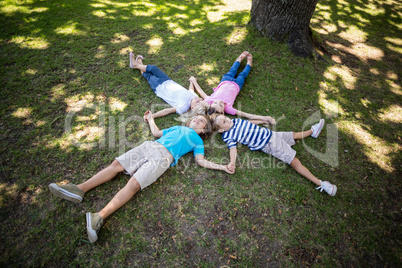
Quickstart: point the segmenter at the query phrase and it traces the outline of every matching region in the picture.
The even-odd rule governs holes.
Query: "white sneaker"
[[[337,186],[330,183],[331,182],[326,181],[322,182],[320,179],[321,186],[320,186],[315,189],[320,189],[321,191],[319,192],[325,191],[331,196],[335,196],[335,195],[337,191]]]
[[[313,132],[311,136],[314,138],[317,138],[319,135],[324,125],[325,121],[324,119],[320,119],[319,123],[316,124],[311,127],[311,129]]]

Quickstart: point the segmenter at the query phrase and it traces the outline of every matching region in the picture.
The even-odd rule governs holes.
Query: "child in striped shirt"
[[[232,119],[220,114],[213,114],[211,117],[213,129],[222,134],[222,138],[230,150],[230,162],[228,167],[231,171],[235,171],[235,163],[237,155],[236,143],[239,142],[247,146],[253,151],[260,150],[277,158],[285,162],[295,169],[299,173],[317,185],[317,189],[325,190],[330,196],[335,196],[337,190],[336,186],[327,181],[322,181],[317,178],[295,157],[296,151],[290,147],[295,144],[295,140],[305,138],[309,136],[317,139],[324,125],[324,119],[321,119],[320,122],[312,126],[311,129],[303,132],[275,132],[267,128],[263,128],[249,121],[237,118]],[[262,123],[257,120],[254,123]]]

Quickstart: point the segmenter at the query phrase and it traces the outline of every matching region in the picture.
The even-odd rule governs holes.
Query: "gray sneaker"
[[[82,190],[78,189],[75,184],[60,185],[54,184],[56,183],[50,183],[48,187],[51,192],[55,195],[63,199],[77,203],[81,203],[85,194]]]
[[[311,127],[311,129],[313,132],[311,136],[314,138],[317,138],[319,135],[324,125],[325,121],[324,119],[320,119],[319,123],[316,124]]]
[[[93,243],[97,241],[98,237],[97,235],[103,223],[103,218],[97,213],[93,213],[88,212],[86,215],[87,230],[88,238],[91,243]]]
[[[326,181],[322,182],[320,179],[321,186],[320,186],[315,189],[320,189],[321,191],[319,192],[325,191],[331,196],[335,196],[337,191],[337,186],[330,183],[331,182]]]

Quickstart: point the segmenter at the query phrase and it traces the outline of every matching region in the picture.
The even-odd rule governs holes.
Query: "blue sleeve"
[[[163,136],[168,133],[172,131],[178,127],[176,126],[172,127],[171,127],[167,129],[163,129],[162,132],[163,133],[162,136]]]
[[[197,135],[198,136],[196,140],[194,141],[196,144],[194,148],[194,158],[197,155],[204,155],[204,149],[203,140]]]

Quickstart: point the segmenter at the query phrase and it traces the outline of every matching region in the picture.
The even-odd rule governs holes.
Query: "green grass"
[[[285,45],[267,40],[248,24],[250,0],[228,4],[224,1],[13,1],[0,1],[1,100],[0,105],[0,234],[2,238],[0,264],[4,266],[64,266],[217,267],[308,266],[401,267],[401,183],[401,69],[400,9],[397,1],[321,1],[317,6],[311,25],[315,36],[325,48],[323,61],[295,58]],[[252,70],[234,106],[249,113],[270,115],[278,119],[275,131],[300,131],[310,126],[309,120],[318,111],[327,123],[319,139],[307,139],[294,145],[299,160],[314,174],[339,186],[335,198],[316,191],[313,185],[288,166],[260,152],[253,152],[240,145],[237,169],[234,175],[203,169],[197,166],[191,154],[185,156],[154,184],[143,191],[105,221],[96,244],[90,244],[86,235],[85,212],[100,210],[129,179],[124,174],[86,194],[83,204],[73,204],[53,197],[47,187],[50,182],[81,183],[109,164],[116,156],[147,139],[152,139],[148,126],[141,122],[145,110],[164,108],[164,102],[156,97],[138,71],[128,68],[128,51],[145,55],[144,63],[156,64],[178,83],[187,86],[190,75],[196,76],[200,85],[209,95],[238,55],[245,50],[252,52],[254,60]],[[206,159],[226,163],[229,153],[219,135],[206,141]],[[175,115],[156,120],[160,129],[176,125]]]

